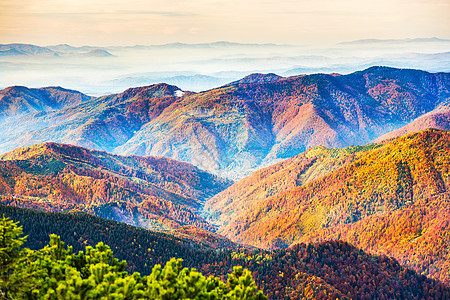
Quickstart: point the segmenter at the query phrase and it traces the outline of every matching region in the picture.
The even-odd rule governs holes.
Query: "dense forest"
[[[0,214],[19,222],[24,234],[28,236],[24,246],[34,250],[43,249],[50,241],[49,234],[56,234],[68,245],[73,245],[74,254],[78,251],[86,251],[101,242],[109,246],[118,260],[126,260],[128,275],[138,271],[143,276],[149,276],[156,264],[163,265],[173,257],[183,259],[183,266],[195,268],[205,276],[212,275],[225,281],[228,274],[233,273],[234,267],[241,266],[250,270],[257,286],[271,299],[345,299],[349,298],[364,299],[442,299],[450,297],[450,289],[438,281],[432,280],[402,266],[395,260],[387,257],[370,255],[344,242],[336,241],[313,244],[300,244],[290,248],[272,251],[240,249],[214,250],[191,240],[186,240],[82,213],[52,213],[7,206],[0,206]]]
[[[256,287],[249,271],[235,266],[232,273],[228,275],[227,284],[212,276],[207,278],[194,269],[183,268],[181,259],[170,259],[163,268],[158,264],[154,266],[150,275],[142,277],[137,271],[130,275],[125,271],[126,261],[120,261],[114,257],[110,247],[100,242],[95,247],[87,246],[85,250],[75,254],[71,246],[66,247],[57,235],[51,234],[49,244],[41,249],[32,251],[28,248],[20,248],[27,238],[22,236],[22,228],[8,218],[3,217],[0,221],[0,295],[2,299],[162,299],[255,299],[267,299],[261,291],[256,292]]]

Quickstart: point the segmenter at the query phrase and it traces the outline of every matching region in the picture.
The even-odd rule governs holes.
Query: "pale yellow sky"
[[[16,42],[43,45],[66,43],[73,45],[94,45],[103,46],[114,45],[159,44],[175,42],[197,43],[202,42],[225,41],[256,43],[321,44],[332,44],[336,42],[370,38],[388,39],[397,38],[436,37],[450,39],[450,0],[444,0],[247,0],[182,0],[120,0],[0,0],[0,43],[11,43]]]

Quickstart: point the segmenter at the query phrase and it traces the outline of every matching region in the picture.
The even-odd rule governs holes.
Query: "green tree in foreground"
[[[110,248],[102,243],[97,244],[95,248],[88,246],[85,251],[74,254],[71,247],[66,247],[57,235],[50,235],[50,243],[43,248],[35,251],[21,247],[27,238],[22,236],[22,228],[4,216],[0,222],[0,277],[1,298],[6,299],[267,299],[261,291],[257,291],[256,286],[250,272],[239,267],[234,267],[233,272],[229,274],[227,284],[215,277],[211,276],[207,278],[194,269],[183,268],[181,259],[170,259],[163,268],[159,265],[155,265],[150,275],[143,277],[137,272],[130,275],[125,271],[126,261],[119,262],[114,256]]]
[[[1,296],[4,298],[8,298],[8,293],[14,285],[11,282],[10,277],[19,264],[22,262],[25,256],[25,250],[20,249],[27,237],[18,237],[22,235],[22,228],[17,226],[17,224],[3,216],[2,220],[0,222],[0,280]]]

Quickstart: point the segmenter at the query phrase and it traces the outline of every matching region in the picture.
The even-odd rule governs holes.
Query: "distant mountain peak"
[[[58,53],[46,47],[44,47],[28,44],[12,43],[14,44],[0,44],[0,56],[48,56],[59,56]]]
[[[114,55],[107,51],[103,49],[95,49],[83,54],[83,56],[90,57],[113,57]]]
[[[260,73],[253,73],[237,81],[235,81],[229,84],[242,84],[259,83],[263,83],[277,81],[284,78],[284,77],[278,75],[273,73],[264,74]]]
[[[152,95],[154,97],[175,96],[176,92],[182,90],[178,87],[173,85],[171,85],[164,83],[159,83],[155,84],[146,86],[129,88],[122,93],[124,96],[128,96],[132,94],[136,94],[134,95],[145,93],[148,95]]]
[[[0,117],[15,116],[27,113],[31,113],[43,111],[47,111],[69,107],[92,99],[93,98],[80,92],[59,87],[31,88],[20,86],[12,86],[0,91]]]

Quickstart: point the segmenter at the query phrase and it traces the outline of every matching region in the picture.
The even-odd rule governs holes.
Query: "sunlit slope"
[[[276,195],[255,201],[241,199],[242,207],[235,214],[231,209],[227,214],[228,222],[223,222],[219,232],[237,241],[263,247],[288,246],[306,234],[314,232],[322,228],[328,228],[339,225],[353,223],[371,216],[405,209],[422,199],[433,197],[446,192],[449,178],[449,167],[450,133],[441,131],[428,130],[399,138],[387,144],[368,151],[352,162],[324,176],[298,187],[292,188]],[[227,211],[219,205],[217,211]],[[211,203],[218,200],[214,197]],[[214,216],[220,220],[222,216]]]
[[[404,265],[423,275],[440,280],[446,284],[450,284],[450,275],[448,271],[450,267],[450,194],[446,192],[430,198],[418,200],[415,204],[399,210],[371,216],[357,222],[320,229],[307,234],[300,238],[297,242],[314,242],[338,239],[346,241],[371,253],[387,255],[394,258]]]
[[[254,206],[264,202],[266,198],[272,197],[300,186],[319,178],[356,160],[362,156],[366,151],[383,146],[380,144],[373,144],[366,146],[362,146],[343,148],[327,148],[319,146],[314,147],[303,153],[281,162],[257,171],[251,175],[235,183],[229,188],[215,196],[205,204],[204,209],[209,221],[218,225],[225,225],[229,223],[229,215],[237,215],[241,213],[245,213],[248,209],[247,204]]]

